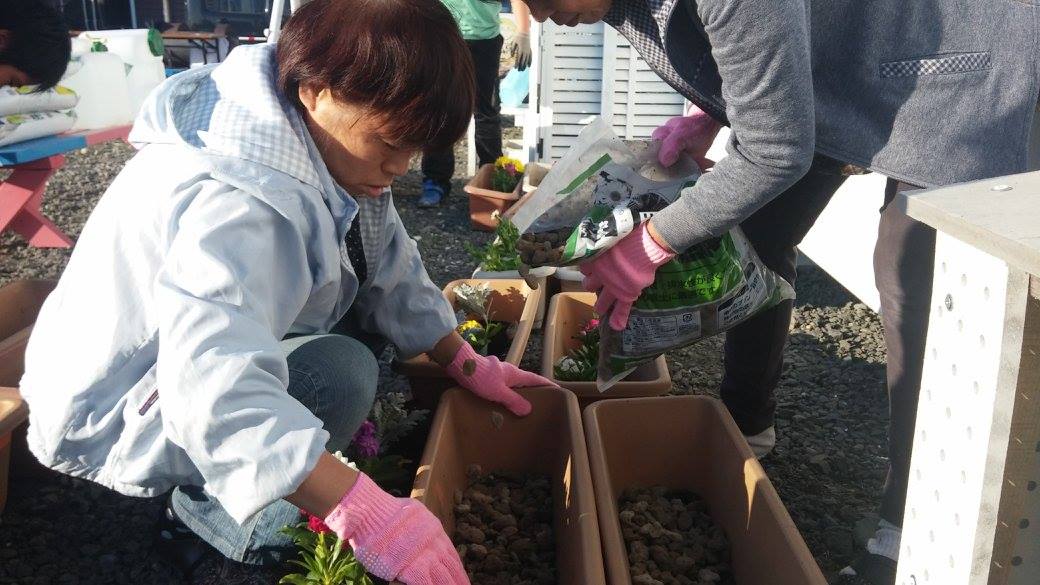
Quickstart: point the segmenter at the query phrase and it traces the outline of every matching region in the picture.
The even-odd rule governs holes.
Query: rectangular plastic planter
[[[574,338],[580,327],[594,315],[595,293],[578,293],[561,293],[554,296],[549,305],[546,328],[543,339],[542,375],[576,394],[583,406],[596,400],[614,398],[657,396],[665,394],[671,389],[672,384],[665,356],[660,356],[654,361],[639,367],[626,378],[602,393],[597,390],[595,382],[565,382],[554,379],[554,365],[569,351],[578,345]]]
[[[554,387],[519,389],[532,404],[532,413],[525,417],[516,417],[503,408],[483,400],[463,389],[456,388],[445,393],[436,413],[411,496],[425,504],[441,521],[449,535],[454,531],[454,493],[467,487],[467,468],[475,463],[485,472],[498,472],[547,475],[553,485],[554,535],[556,543],[557,583],[565,585],[601,584],[605,582],[603,560],[585,441],[578,404],[573,395]]]
[[[609,585],[631,585],[627,555],[618,518],[617,499],[626,488],[661,486],[692,490],[706,500],[712,517],[729,538],[735,581],[741,585],[826,585],[825,579],[771,483],[724,406],[716,399],[700,396],[673,396],[654,398],[638,398],[597,402],[584,411],[584,419]]]
[[[534,279],[536,285],[535,289],[541,292],[539,300],[533,328],[539,330],[541,329],[544,323],[547,301],[547,285],[548,277],[538,277]],[[471,279],[478,280],[498,280],[502,279],[515,280],[523,280],[518,270],[502,271],[486,271],[478,267],[473,272]]]
[[[469,209],[472,229],[487,231],[494,230],[497,222],[492,216],[493,212],[503,213],[519,199],[523,185],[522,178],[511,192],[500,192],[491,188],[492,175],[494,171],[494,163],[488,163],[481,166],[474,177],[465,185],[464,190],[469,196]]]
[[[443,289],[444,297],[456,308],[454,288],[461,283],[479,284],[488,281],[492,287],[491,302],[491,319],[518,324],[504,361],[518,365],[521,361],[533,328],[542,294],[541,290],[531,289],[523,279],[460,279],[450,283]],[[455,384],[443,368],[424,354],[409,359],[398,361],[395,365],[396,370],[408,377],[415,402],[424,407],[433,409],[443,391]]]
[[[559,281],[560,292],[584,292],[583,283],[584,276],[576,266],[567,266],[558,268],[553,275],[555,279]]]
[[[56,284],[51,280],[25,280],[12,282],[0,289],[0,514],[6,504],[13,432],[27,419],[28,411],[16,388],[24,370],[24,352],[33,324],[44,301]]]

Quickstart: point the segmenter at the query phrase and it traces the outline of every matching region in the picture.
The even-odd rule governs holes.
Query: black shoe
[[[161,513],[153,543],[155,551],[163,560],[180,571],[186,578],[190,578],[202,560],[210,553],[215,553],[219,555],[215,549],[198,536],[179,519],[173,509],[170,499],[168,498]]]
[[[841,571],[835,584],[840,585],[895,585],[897,562],[885,556],[865,552]]]

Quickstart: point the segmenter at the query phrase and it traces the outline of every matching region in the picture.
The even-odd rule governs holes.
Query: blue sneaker
[[[450,190],[450,184],[444,184],[433,179],[427,178],[423,180],[423,191],[416,205],[421,208],[431,208],[439,206],[442,202],[443,198],[447,196]]]

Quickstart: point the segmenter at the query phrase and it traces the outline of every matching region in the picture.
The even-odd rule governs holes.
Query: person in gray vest
[[[674,162],[680,150],[702,158],[722,123],[732,128],[726,157],[674,203],[586,268],[586,283],[622,313],[652,280],[655,267],[694,244],[740,225],[766,264],[794,284],[796,247],[848,174],[870,170],[889,177],[874,260],[887,348],[890,407],[890,467],[880,512],[881,522],[865,553],[842,572],[843,582],[891,585],[894,581],[927,326],[935,233],[889,205],[899,189],[929,187],[1026,171],[1028,135],[1039,90],[1036,2],[947,0],[848,2],[816,0],[526,0],[535,19],[570,26],[604,20],[627,38],[657,74],[695,105],[693,115],[672,120],[654,134],[663,141],[661,162]],[[769,452],[775,442],[773,393],[779,379],[792,309],[789,301],[753,318],[727,334],[722,398],[758,455]]]

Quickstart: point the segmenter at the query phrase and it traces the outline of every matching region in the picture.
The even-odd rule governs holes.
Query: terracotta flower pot
[[[523,183],[522,178],[511,192],[502,192],[494,190],[491,186],[492,178],[494,171],[494,163],[488,163],[480,167],[474,177],[465,185],[464,190],[469,196],[469,204],[471,224],[472,229],[487,231],[493,231],[497,223],[492,216],[493,212],[503,213],[519,199]]]
[[[28,410],[16,388],[24,370],[24,352],[33,324],[44,301],[55,286],[55,282],[47,280],[25,280],[11,283],[0,289],[0,513],[6,504],[12,440],[24,442],[24,438],[12,436],[27,418]]]
[[[618,498],[625,489],[656,486],[692,490],[706,501],[713,519],[725,533],[730,544],[734,577],[739,585],[826,585],[825,579],[771,483],[724,406],[716,399],[700,396],[673,396],[601,401],[584,410],[584,419],[609,585],[630,585],[628,559],[618,516]]]
[[[652,362],[642,365],[627,377],[602,393],[597,390],[595,382],[572,382],[556,380],[554,374],[554,366],[570,350],[580,345],[574,338],[584,324],[594,316],[595,293],[561,293],[554,296],[549,305],[546,328],[543,340],[542,375],[576,394],[583,406],[600,399],[633,397],[657,396],[667,393],[671,388],[672,384],[665,356],[661,356]]]
[[[515,365],[520,364],[533,328],[542,291],[530,288],[523,280],[503,279],[461,279],[449,283],[443,290],[445,298],[456,308],[454,288],[461,283],[478,284],[489,281],[492,289],[490,318],[494,320],[518,324],[504,360]],[[455,384],[444,369],[425,354],[406,360],[396,361],[395,369],[408,377],[415,401],[424,408],[434,408],[442,392]]]
[[[557,583],[568,585],[600,584],[605,582],[602,554],[584,436],[582,432],[579,407],[573,395],[559,389],[547,388],[523,388],[518,391],[533,404],[532,413],[525,417],[516,417],[503,408],[483,400],[463,389],[455,388],[445,394],[435,415],[427,444],[411,495],[425,504],[441,521],[449,535],[454,532],[454,492],[468,487],[467,468],[475,463],[486,473],[538,474],[549,477],[553,493],[553,532],[556,545]]]

